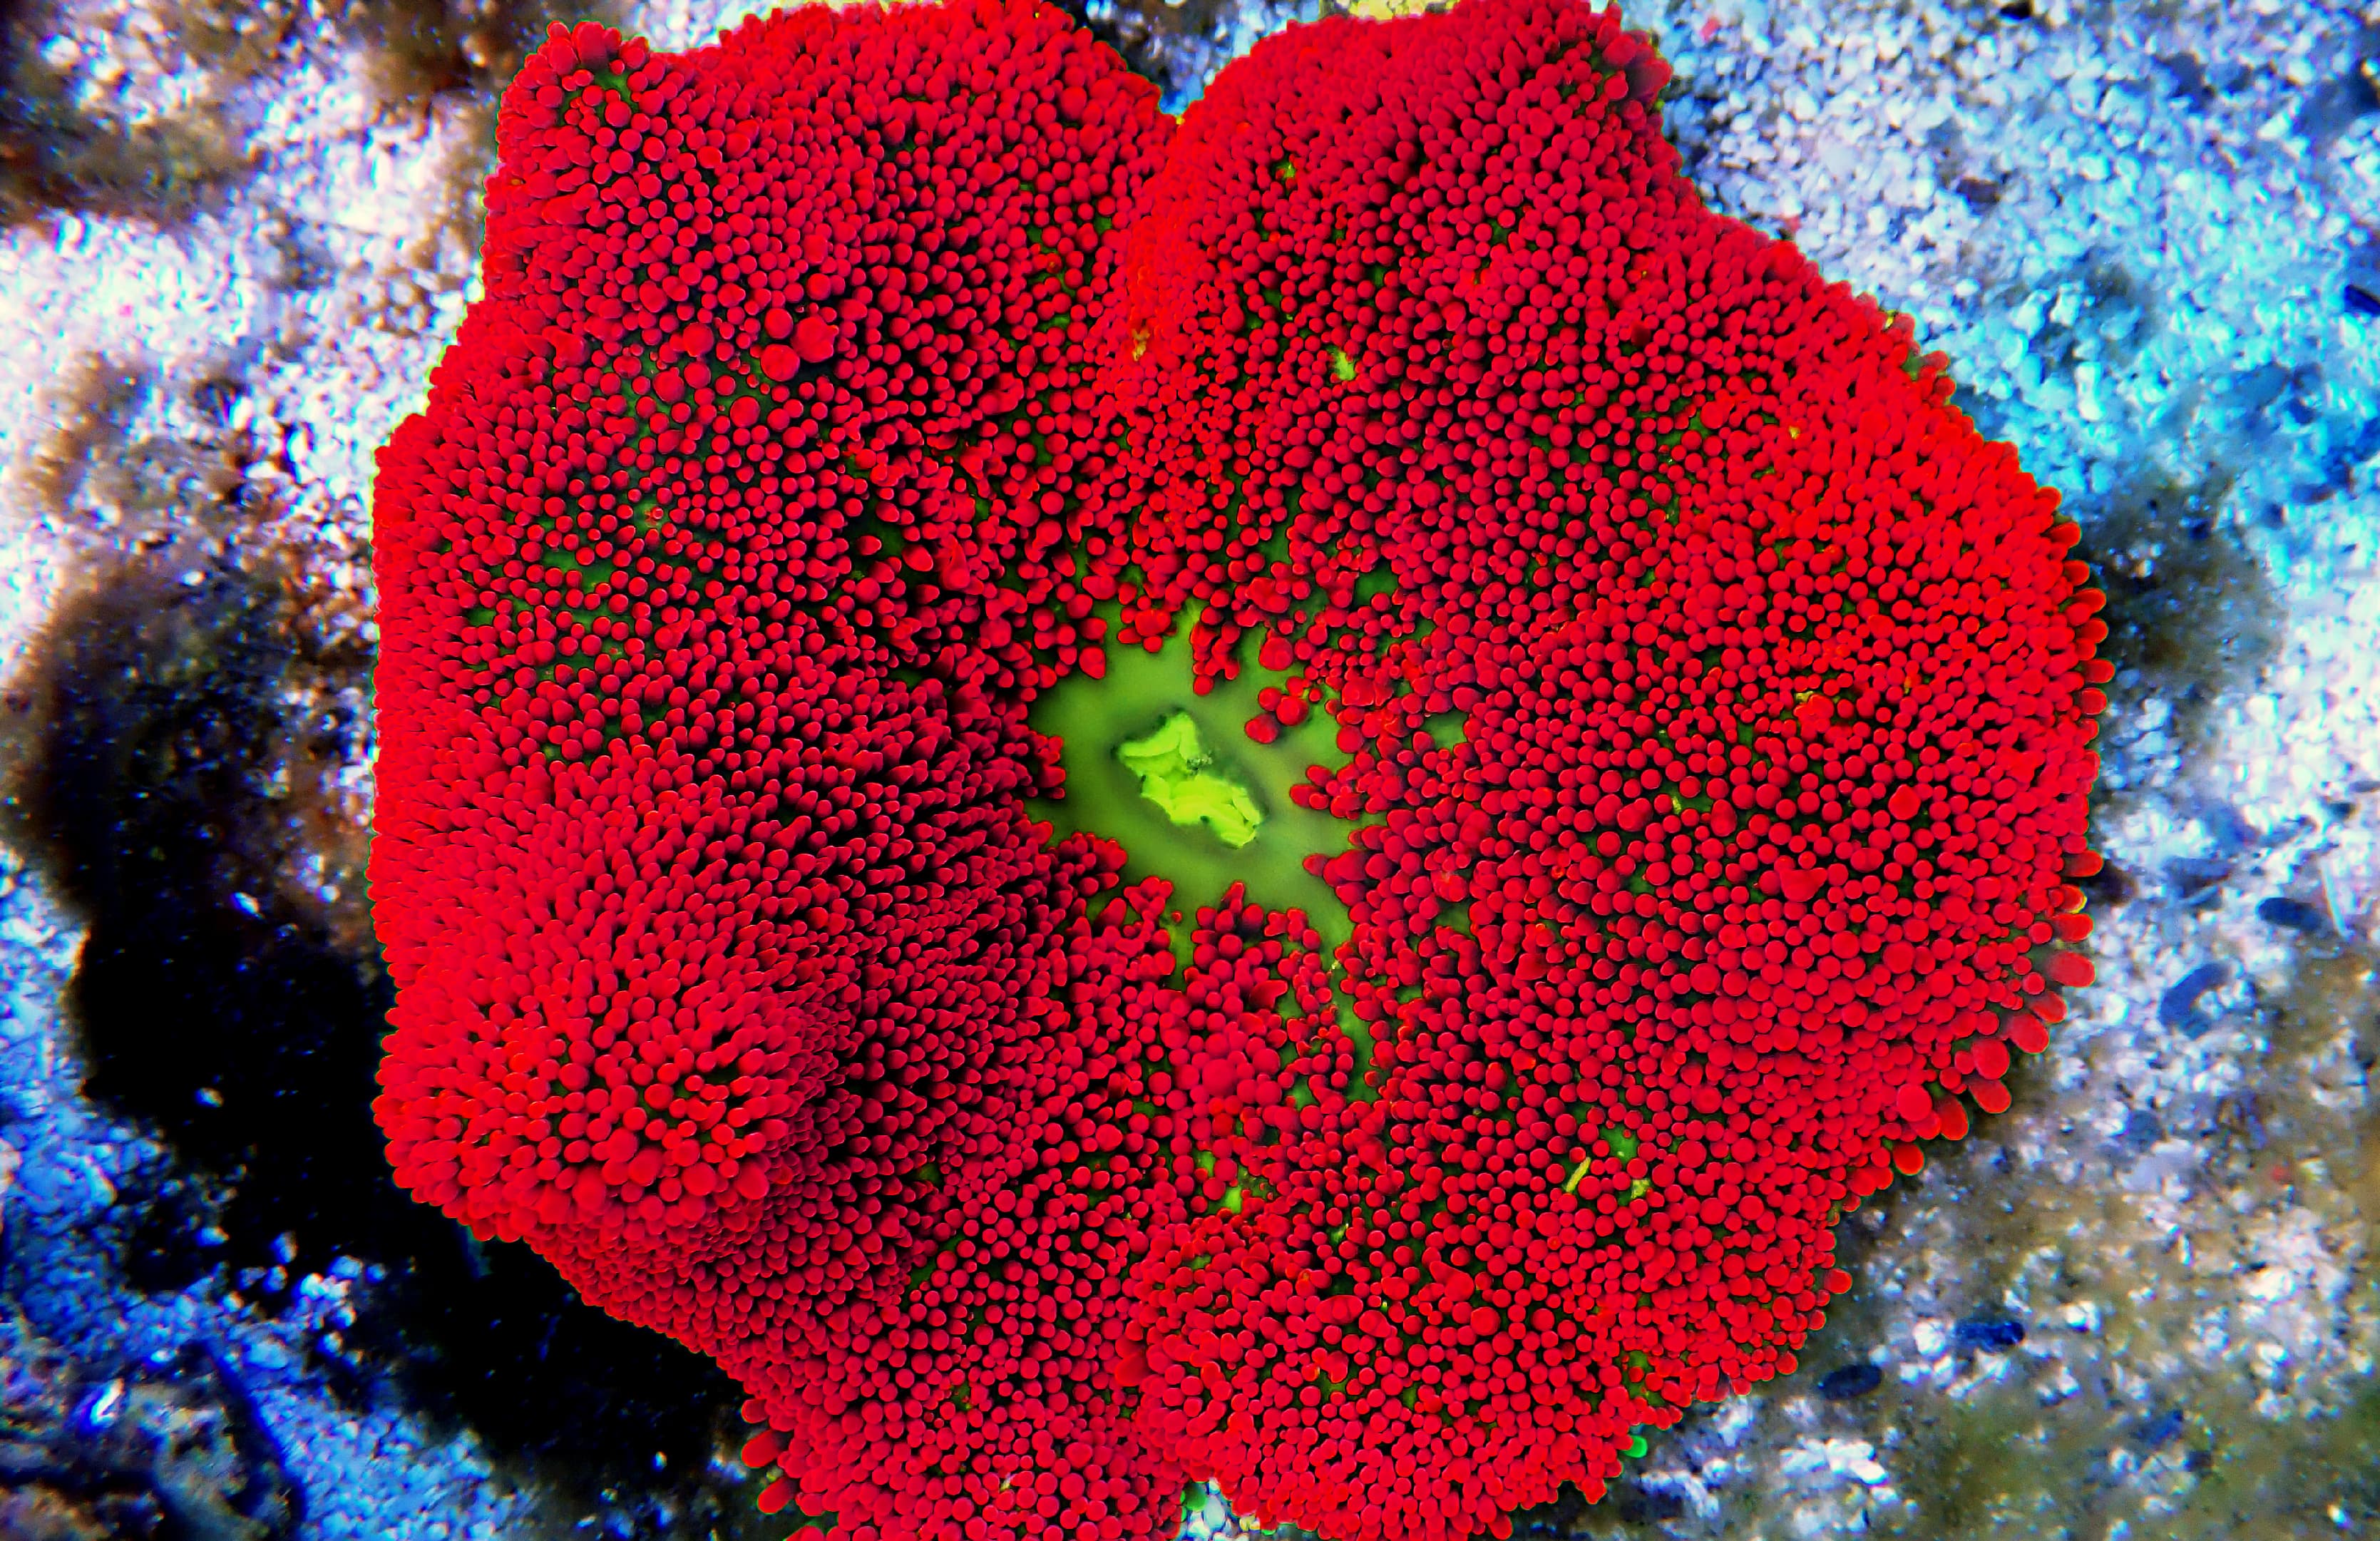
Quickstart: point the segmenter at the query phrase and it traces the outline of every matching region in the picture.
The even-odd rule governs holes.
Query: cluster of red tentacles
[[[375,908],[398,992],[377,1110],[401,1183],[490,1236],[528,1241],[594,1302],[711,1353],[747,1387],[767,1506],[832,1517],[833,1538],[1117,1538],[1167,1535],[1186,1477],[1342,1541],[1461,1541],[1570,1482],[1597,1495],[1635,1426],[1786,1370],[1833,1291],[1832,1223],[1982,1107],[2088,972],[2080,891],[2103,625],[2056,501],[1949,406],[1944,361],[1791,250],[1701,208],[1657,129],[1664,67],[1617,19],[1567,0],[1470,0],[1445,15],[1296,28],[1228,68],[1177,129],[1107,50],[1031,0],[779,15],[674,58],[592,25],[553,34],[504,99],[481,302],[382,459],[377,510],[384,637]],[[1124,852],[1029,817],[1062,776],[1026,709],[1118,646],[1154,646],[1195,608],[1200,673],[1286,671],[1251,736],[1327,711],[1348,759],[1293,793],[1346,823],[1344,845],[1312,858],[1354,920],[1335,953],[1301,914],[1123,879]],[[1184,965],[1164,927],[1174,905],[1196,911]]]

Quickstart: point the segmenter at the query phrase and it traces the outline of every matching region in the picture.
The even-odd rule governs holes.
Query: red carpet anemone
[[[1172,1535],[1187,1480],[1339,1541],[1463,1541],[1570,1485],[1598,1497],[1643,1427],[1786,1372],[1847,1278],[1832,1254],[1840,1215],[2008,1101],[2010,1049],[2037,1052],[2089,969],[2081,892],[2105,626],[2058,501],[1950,405],[1945,360],[1791,249],[1703,208],[1658,128],[1666,67],[1609,11],[1562,0],[1467,0],[1440,15],[1295,27],[1229,67],[1177,125],[1104,46],[1033,0],[781,12],[675,56],[591,24],[554,30],[504,96],[479,302],[381,462],[375,505],[383,632],[374,907],[396,990],[376,1109],[399,1183],[485,1237],[528,1243],[596,1304],[712,1355],[746,1387],[763,1506],[845,1541],[1118,1541]]]

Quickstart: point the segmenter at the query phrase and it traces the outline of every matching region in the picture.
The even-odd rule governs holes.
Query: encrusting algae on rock
[[[2079,890],[2105,628],[2057,501],[1949,405],[1944,363],[1792,251],[1701,207],[1657,127],[1665,67],[1609,13],[1556,0],[1469,0],[1446,14],[1294,28],[1229,67],[1177,127],[1108,52],[1050,8],[983,3],[775,15],[678,57],[590,25],[552,36],[504,96],[480,304],[382,460],[376,515],[385,625],[375,910],[398,991],[377,1109],[401,1183],[487,1236],[528,1241],[593,1302],[710,1353],[746,1387],[767,1495],[842,1537],[1144,1537],[1171,1533],[1185,1480],[1342,1541],[1470,1537],[1570,1482],[1597,1496],[1642,1426],[1786,1370],[1834,1292],[1833,1223],[2006,1095],[1999,1078],[2089,974]]]

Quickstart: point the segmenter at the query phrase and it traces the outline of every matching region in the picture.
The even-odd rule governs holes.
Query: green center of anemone
[[[1300,910],[1320,938],[1327,960],[1351,934],[1353,922],[1326,882],[1305,868],[1306,857],[1345,850],[1351,825],[1325,812],[1291,802],[1290,788],[1308,782],[1309,767],[1337,770],[1350,759],[1336,747],[1336,724],[1319,705],[1267,744],[1248,736],[1247,722],[1267,714],[1258,693],[1282,687],[1286,677],[1242,657],[1237,675],[1196,689],[1189,646],[1196,612],[1185,612],[1157,652],[1135,647],[1111,648],[1104,677],[1073,676],[1041,697],[1031,709],[1030,725],[1061,740],[1065,783],[1061,797],[1035,800],[1031,810],[1062,835],[1082,830],[1115,840],[1126,851],[1125,880],[1161,876],[1172,885],[1172,931],[1177,953],[1187,954],[1188,916],[1220,903],[1233,881],[1244,884],[1247,900],[1273,910]]]

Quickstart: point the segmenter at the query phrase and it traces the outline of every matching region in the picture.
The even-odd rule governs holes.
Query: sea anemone
[[[481,299],[380,467],[382,783],[373,893],[397,995],[377,1110],[401,1183],[488,1236],[528,1241],[595,1303],[711,1353],[747,1386],[769,1511],[795,1505],[841,1537],[1149,1537],[1188,1476],[1342,1541],[1470,1537],[1570,1482],[1597,1496],[1640,1426],[1790,1369],[1831,1292],[1840,1214],[2006,1098],[2007,1045],[2038,1051],[2062,988],[2089,980],[2079,890],[2104,630],[2056,501],[1949,406],[1944,361],[1791,249],[1702,209],[1657,129],[1664,66],[1607,13],[1565,0],[1469,0],[1444,15],[1295,28],[1228,67],[1177,129],[1110,54],[1038,4],[784,12],[677,58],[590,25],[552,34],[504,99]]]

